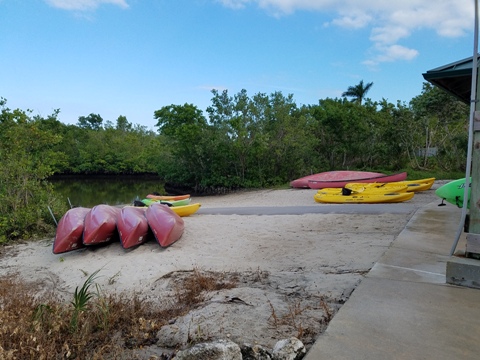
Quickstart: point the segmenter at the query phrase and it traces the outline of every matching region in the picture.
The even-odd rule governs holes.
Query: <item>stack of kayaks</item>
[[[158,203],[169,206],[171,209],[173,211],[180,216],[183,217],[191,215],[195,213],[200,209],[201,205],[200,203],[191,203],[191,198],[189,195],[169,196],[147,195],[147,197],[141,201],[145,206],[149,206],[153,204]],[[137,202],[136,204],[142,206]]]
[[[408,201],[414,197],[415,192],[427,190],[431,188],[436,178],[427,178],[418,180],[381,183],[348,183],[342,188],[323,188],[318,190],[314,197],[315,201],[321,203],[392,203]]]
[[[77,207],[69,210],[65,213],[58,223],[53,245],[53,254],[59,254],[94,245],[106,244],[119,239],[121,244],[126,250],[144,243],[150,238],[155,238],[162,248],[171,245],[182,236],[184,229],[184,221],[182,217],[194,214],[200,207],[200,203],[191,204],[191,199],[189,195],[185,195],[180,198],[171,196],[165,196],[160,199],[152,199],[148,197],[140,202],[136,201],[134,205],[143,204],[139,206],[126,206],[122,208],[103,204],[97,205],[92,208]]]

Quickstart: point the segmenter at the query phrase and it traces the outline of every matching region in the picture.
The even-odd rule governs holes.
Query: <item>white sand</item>
[[[272,324],[272,305],[279,316],[288,312],[292,304],[302,302],[305,309],[303,320],[315,337],[322,329],[318,323],[323,313],[318,304],[323,296],[335,311],[348,297],[368,271],[382,255],[418,208],[433,201],[440,202],[434,194],[435,185],[430,191],[418,193],[409,202],[388,205],[393,209],[397,206],[408,206],[409,213],[356,214],[250,215],[209,215],[199,213],[185,218],[185,231],[181,239],[165,250],[153,241],[126,252],[118,242],[96,249],[85,249],[58,255],[52,253],[52,239],[16,245],[4,249],[0,261],[0,275],[18,273],[27,280],[40,281],[70,298],[76,286],[81,286],[88,275],[101,268],[97,282],[104,291],[137,291],[151,298],[160,298],[172,285],[165,275],[175,271],[198,269],[222,272],[236,272],[244,275],[245,283],[238,288],[213,294],[201,312],[179,319],[162,334],[166,345],[181,344],[186,338],[185,328],[195,328],[198,320],[210,338],[228,336],[237,341],[257,342],[270,347],[278,338],[295,335],[298,328]],[[192,200],[202,203],[202,209],[261,206],[329,206],[339,210],[341,205],[326,205],[314,203],[315,190],[288,189],[253,191],[212,197],[199,197]],[[222,300],[237,297],[254,306],[233,305]],[[249,281],[254,273],[264,276],[262,281]],[[358,204],[359,209],[367,204]],[[229,304],[218,307],[223,302]]]

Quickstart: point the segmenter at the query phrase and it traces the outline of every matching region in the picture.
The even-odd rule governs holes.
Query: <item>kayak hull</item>
[[[350,180],[345,179],[335,180],[309,180],[308,183],[309,187],[313,189],[332,188],[340,188],[345,187],[346,184],[354,182],[357,183],[372,183],[377,182],[381,183],[402,181],[406,180],[407,174],[406,172],[396,173],[398,174],[389,175],[385,175],[376,177],[372,177],[360,179]]]
[[[396,183],[399,184],[403,184],[407,186],[407,191],[410,192],[416,192],[429,190],[433,185],[435,180],[435,178],[424,178],[426,179],[412,180],[407,180],[399,182]],[[392,184],[396,184],[394,183],[389,183]]]
[[[109,242],[119,235],[118,234],[116,223],[121,209],[110,205],[101,204],[95,206],[87,213],[85,217],[83,237],[83,245],[94,245]]]
[[[145,197],[148,199],[158,200],[173,201],[178,200],[182,200],[190,198],[190,195],[177,195],[173,196],[165,195],[156,195],[150,194]]]
[[[407,201],[414,197],[414,192],[402,192],[400,193],[370,194],[361,194],[350,195],[326,194],[318,193],[314,195],[314,200],[319,203],[341,204],[350,203],[366,204],[385,203],[395,203]]]
[[[177,206],[171,207],[171,210],[175,212],[178,216],[184,217],[192,215],[198,211],[200,209],[201,205],[200,203],[193,203],[195,204],[191,204],[183,206]]]
[[[146,208],[140,207],[127,206],[122,208],[117,219],[117,228],[119,235],[121,244],[124,249],[128,249],[145,243],[148,239],[149,231],[149,227],[146,216],[145,217]]]
[[[404,192],[408,190],[408,186],[400,182],[388,183],[378,183],[350,183],[346,184],[344,188],[351,190],[354,192],[369,193],[377,193],[398,192]],[[317,192],[321,192],[326,189],[321,189]],[[337,190],[340,188],[336,188]]]
[[[299,178],[290,182],[290,186],[294,188],[309,188],[309,180],[324,181],[333,181],[344,180],[350,182],[354,182],[358,179],[372,178],[375,177],[385,176],[385,174],[376,172],[356,171],[341,170],[339,171],[331,171],[318,173]]]
[[[172,210],[168,206],[157,203],[148,206],[145,214],[148,222],[148,224],[160,246],[165,247],[169,246],[180,239],[184,231],[184,220]]]
[[[82,239],[84,228],[84,220],[86,215],[90,210],[90,208],[80,207],[76,207],[68,210],[62,217],[58,223],[53,245],[53,253],[58,254],[76,250],[85,247],[82,241]]]
[[[466,183],[465,178],[461,178],[447,183],[435,190],[435,194],[442,199],[446,201],[451,204],[455,205],[461,208],[463,207],[464,197],[464,192]],[[471,177],[470,179],[468,193],[468,199],[470,199],[471,193]],[[469,209],[469,202],[467,206]]]

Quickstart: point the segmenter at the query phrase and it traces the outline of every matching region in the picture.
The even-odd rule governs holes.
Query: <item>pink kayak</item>
[[[120,208],[108,205],[101,204],[95,206],[87,213],[85,217],[83,237],[83,245],[93,245],[108,242],[119,235],[116,226],[117,219],[120,213]]]
[[[90,208],[80,207],[76,207],[68,210],[62,217],[58,223],[53,245],[53,254],[59,254],[85,247],[82,241],[82,237],[84,229],[84,220],[86,215],[90,210]]]
[[[149,232],[149,228],[146,216],[145,217],[146,207],[139,207],[127,206],[122,208],[117,219],[117,227],[119,234],[121,243],[124,249],[132,248],[147,241]]]
[[[167,247],[177,241],[182,235],[184,231],[184,220],[166,205],[158,203],[154,203],[147,208],[146,212],[146,216],[149,226],[153,233],[158,243],[163,247]]]
[[[407,175],[408,174],[405,172],[390,175],[386,175],[370,177],[362,178],[353,178],[349,176],[340,177],[340,175],[337,179],[331,178],[332,179],[312,180],[308,180],[308,185],[311,189],[334,188],[340,188],[344,187],[347,183],[372,183],[376,182],[383,183],[403,181],[407,179]]]
[[[328,171],[314,174],[299,178],[290,182],[290,186],[294,188],[309,188],[309,180],[322,181],[327,181],[348,180],[352,182],[357,179],[374,178],[372,177],[386,176],[382,173],[361,171]]]

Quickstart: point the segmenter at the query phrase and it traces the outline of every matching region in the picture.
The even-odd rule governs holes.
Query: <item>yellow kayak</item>
[[[191,204],[182,206],[173,206],[169,208],[174,211],[178,216],[185,217],[191,215],[197,212],[199,209],[201,205],[200,203],[195,203]]]
[[[408,188],[407,185],[399,184],[391,185],[391,183],[350,183],[346,184],[344,188],[324,188],[317,191],[318,194],[345,195],[372,194],[380,194],[396,192],[406,192]]]
[[[392,192],[390,193],[353,193],[350,195],[319,193],[314,195],[314,200],[319,203],[336,203],[340,204],[347,203],[392,203],[401,202],[409,200],[414,197],[414,192]]]
[[[400,182],[394,182],[392,183],[350,183],[345,185],[345,188],[353,191],[354,192],[382,193],[391,192],[403,192],[407,191],[408,187],[407,185]]]
[[[410,192],[424,191],[431,188],[436,178],[424,178],[426,179],[412,180],[408,180],[396,182],[382,183],[350,183],[345,185],[345,188],[349,189],[356,192],[363,192],[372,190],[377,191],[375,190],[390,192],[401,192],[405,191]]]
[[[406,181],[404,181],[398,182],[404,184],[408,187],[407,191],[409,192],[413,192],[429,190],[433,185],[435,180],[435,178],[427,178],[423,179]]]
[[[437,179],[434,177],[430,178],[427,178],[414,180],[404,181],[402,182],[411,183],[418,183],[422,184],[427,183],[432,183]]]

